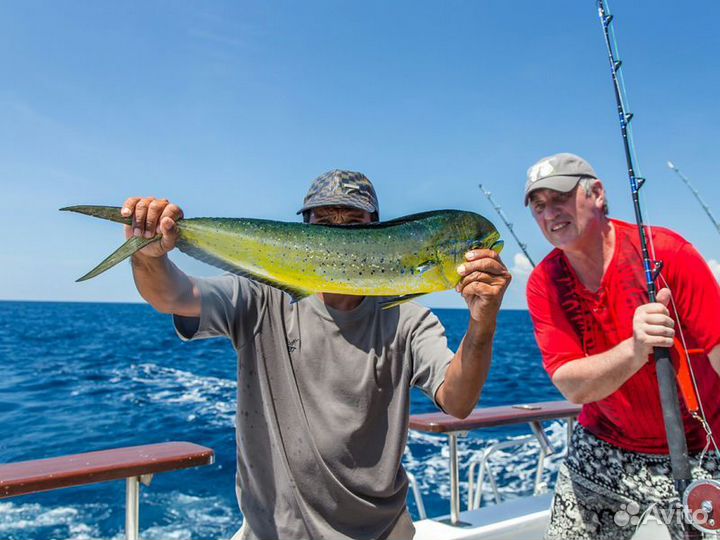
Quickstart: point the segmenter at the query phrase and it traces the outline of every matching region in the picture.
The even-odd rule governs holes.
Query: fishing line
[[[661,271],[658,275],[658,280],[662,279],[663,287],[668,288],[673,309],[678,325],[678,331],[684,354],[685,353],[695,393],[697,397],[700,410],[700,418],[693,414],[693,418],[701,424],[707,435],[708,444],[703,452],[703,456],[711,443],[715,450],[720,456],[720,449],[707,419],[697,383],[697,379],[683,331],[683,325],[676,305],[674,293]],[[628,143],[635,165],[635,170],[639,177],[643,177],[638,160],[633,131],[632,122],[628,121],[626,128]],[[621,88],[620,97],[626,111],[630,103],[624,79],[624,73],[619,69],[617,76]],[[645,224],[649,250],[653,259],[657,259],[651,225]],[[651,205],[647,204],[645,194],[640,190],[639,194],[648,221],[652,221],[650,209]],[[614,27],[610,24],[609,29],[612,42],[618,57],[620,54],[619,48],[615,35]],[[609,12],[609,2],[605,2]]]
[[[611,35],[613,16],[606,7],[606,0],[597,0],[598,11],[607,49],[622,136],[632,197],[642,254],[642,262],[649,300],[655,303],[657,287],[656,281],[662,269],[662,261],[657,260],[652,242],[652,231],[645,227],[639,193],[645,182],[645,178],[636,173],[635,163],[636,159],[631,130],[628,129],[633,116],[626,108],[627,95],[620,70],[623,61],[617,56],[616,41]],[[655,347],[654,351],[655,363],[662,413],[667,439],[673,481],[679,499],[686,505],[685,494],[692,482],[692,474],[689,460],[686,435],[679,401],[677,376],[668,349]],[[683,521],[684,538],[698,538],[699,530],[694,528],[695,523],[686,517]]]
[[[700,415],[692,415],[702,426],[706,433],[708,443],[703,451],[703,456],[710,445],[714,446],[716,452],[720,455],[720,449],[707,419],[697,383],[697,379],[683,331],[683,327],[675,301],[674,293],[661,271],[657,277],[670,292],[670,298],[678,325],[678,331],[683,351],[686,355],[689,371],[698,403]],[[634,137],[631,113],[625,126],[625,132],[629,149],[634,165],[634,169],[638,177],[643,177],[640,167]],[[628,110],[630,103],[622,69],[617,69],[615,73],[619,84],[619,98],[624,111]],[[653,259],[657,260],[651,225],[642,224],[646,230],[646,235],[648,242],[649,252]],[[620,49],[615,34],[614,25],[608,25],[609,36],[616,53],[616,59],[620,57]],[[650,211],[644,193],[638,192],[646,215],[649,219]],[[610,12],[610,4],[606,1],[607,11]]]
[[[625,128],[626,136],[636,175],[639,178],[644,178],[638,156],[634,138],[634,131],[632,123],[633,114],[629,112]],[[619,69],[616,72],[616,76],[619,83],[619,97],[624,111],[631,110],[630,102],[624,78],[624,72]],[[619,46],[615,34],[614,25],[608,25],[608,30],[616,58],[620,58],[621,55]],[[657,259],[654,245],[651,225],[644,224],[649,245],[649,252],[653,259]],[[648,221],[652,221],[650,218],[649,206],[644,194],[640,190],[638,194],[641,199],[641,203]],[[606,0],[607,12],[612,13],[609,2]]]
[[[716,454],[720,457],[720,449],[706,415],[700,394],[694,369],[690,358],[689,349],[684,335],[683,328],[675,301],[674,294],[667,281],[661,273],[657,279],[662,281],[662,286],[669,289],[671,295],[670,298],[673,311],[678,322],[678,331],[683,350],[686,356],[690,374],[693,385],[698,402],[700,415],[692,414],[690,415],[701,424],[706,434],[707,439],[707,443],[701,454],[700,461],[702,465],[702,461],[710,446],[714,446]]]

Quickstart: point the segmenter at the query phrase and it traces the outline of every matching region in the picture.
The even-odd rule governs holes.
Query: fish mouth
[[[504,241],[499,239],[492,244],[489,249],[493,250],[494,251],[499,254],[502,250],[504,246]]]
[[[480,239],[470,242],[468,246],[468,250],[485,249],[489,249],[497,252],[498,254],[503,248],[505,242],[501,239],[498,231],[493,232],[489,233]]]
[[[479,247],[483,247],[496,251],[498,254],[502,249],[504,245],[504,241],[500,237],[500,233],[497,231],[493,231],[484,237],[482,243],[483,244]]]

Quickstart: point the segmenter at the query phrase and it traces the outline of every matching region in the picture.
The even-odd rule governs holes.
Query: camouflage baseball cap
[[[361,173],[336,169],[325,173],[313,181],[304,200],[303,207],[296,213],[301,214],[314,208],[328,206],[340,206],[364,210],[374,215],[374,220],[379,218],[379,207],[377,197],[373,186],[369,179]]]

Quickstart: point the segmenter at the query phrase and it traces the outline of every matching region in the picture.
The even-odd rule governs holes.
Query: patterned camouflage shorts
[[[666,525],[673,540],[682,538],[682,512],[677,509],[678,501],[671,476],[669,456],[634,453],[617,448],[593,436],[581,426],[577,426],[572,437],[568,458],[560,468],[556,485],[550,524],[545,535],[545,540],[622,540],[631,538],[644,515]],[[711,452],[704,456],[701,467],[699,463],[699,455],[691,456],[692,478],[720,478],[720,460],[716,453]]]

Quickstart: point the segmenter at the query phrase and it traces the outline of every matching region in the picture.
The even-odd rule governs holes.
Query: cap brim
[[[332,197],[334,198],[318,199],[314,200],[312,203],[304,206],[296,213],[301,214],[312,209],[322,207],[342,207],[356,209],[366,211],[371,214],[378,212],[378,210],[371,204],[364,201],[358,201],[351,198],[346,199],[344,198]]]
[[[549,189],[561,192],[569,192],[577,185],[582,176],[580,175],[574,175],[572,176],[554,176],[543,178],[531,184],[530,188],[526,191],[525,196],[524,205],[527,206],[529,201],[529,197],[531,193],[539,189]]]

